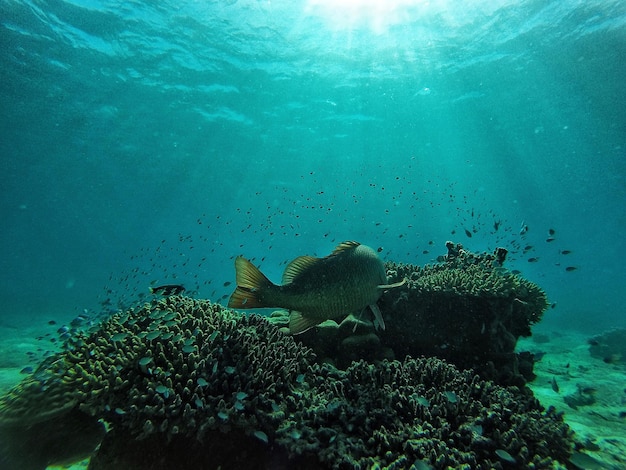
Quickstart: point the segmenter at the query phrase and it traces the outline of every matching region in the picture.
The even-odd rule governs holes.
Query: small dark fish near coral
[[[529,229],[528,224],[527,226],[523,220],[520,227],[519,235],[523,236],[527,233]]]
[[[538,362],[542,360],[546,353],[547,352],[541,351],[539,351],[532,354],[534,362]]]
[[[552,388],[554,392],[559,393],[560,389],[558,383],[556,379],[557,378],[553,376],[551,382],[551,388]]]
[[[615,354],[610,354],[604,357],[603,361],[608,364],[615,364],[619,363],[622,359],[622,355],[618,353],[613,353]]]
[[[326,320],[340,318],[352,313],[361,311],[368,306],[374,311],[375,323],[384,329],[384,321],[376,303],[382,294],[383,290],[403,285],[406,281],[388,284],[383,262],[371,248],[353,241],[342,242],[330,255],[323,258],[300,256],[287,265],[282,278],[282,285],[273,284],[265,275],[248,260],[240,256],[235,261],[237,289],[230,297],[228,307],[241,309],[254,308],[277,307],[285,308],[291,311],[289,325],[291,334],[299,334]]]
[[[186,291],[184,285],[163,285],[155,287],[150,287],[149,289],[151,294],[158,294],[166,296],[183,294],[182,293]]]

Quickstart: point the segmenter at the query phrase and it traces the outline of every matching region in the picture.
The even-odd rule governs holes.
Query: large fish
[[[229,300],[228,307],[241,309],[272,307],[278,307],[290,310],[289,330],[293,334],[301,333],[326,320],[343,317],[351,313],[360,312],[368,306],[372,309],[377,324],[384,330],[384,321],[376,303],[384,289],[401,286],[405,281],[392,284],[388,284],[383,262],[371,248],[353,241],[342,242],[330,255],[323,258],[304,256],[294,259],[286,268],[282,278],[282,285],[273,284],[265,275],[248,260],[240,256],[235,261],[237,287]]]

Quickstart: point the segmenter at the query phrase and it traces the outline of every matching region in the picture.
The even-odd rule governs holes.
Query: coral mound
[[[92,469],[121,468],[145,469],[200,468],[334,468],[446,468],[502,468],[512,465],[549,469],[566,460],[571,450],[570,430],[552,410],[544,411],[528,391],[498,386],[437,359],[410,359],[369,364],[359,360],[344,370],[314,362],[314,354],[259,315],[242,315],[209,302],[180,297],[168,297],[110,317],[91,333],[79,333],[66,344],[67,350],[45,361],[32,375],[0,399],[0,436],[18,436],[20,442],[37,443],[37,435],[49,431],[63,438],[42,444],[33,454],[38,458],[27,461],[16,439],[0,447],[2,468],[38,470],[52,462],[67,461],[93,451],[102,439],[89,464]],[[65,442],[80,443],[80,452],[56,452]],[[101,421],[108,425],[105,437]]]
[[[111,316],[92,334],[82,333],[68,341],[67,350],[43,362],[36,372],[0,399],[0,432],[15,432],[21,422],[26,429],[33,424],[53,420],[61,422],[75,412],[94,422],[101,420],[140,439],[156,433],[169,437],[180,434],[200,440],[210,430],[227,431],[235,426],[251,434],[281,418],[279,402],[291,392],[291,386],[315,357],[308,348],[297,345],[291,337],[284,335],[258,315],[241,315],[210,302],[172,296]]]
[[[306,348],[296,345],[292,338],[283,335],[258,315],[240,315],[217,304],[180,297],[170,297],[144,306],[137,311],[114,315],[92,338],[86,338],[84,348],[67,354],[77,376],[92,378],[92,386],[88,386],[81,400],[80,409],[92,415],[102,417],[115,426],[121,426],[142,437],[157,432],[172,435],[182,433],[201,439],[204,431],[234,426],[252,430],[274,413],[275,400],[290,392],[290,385],[307,367],[314,354]],[[98,393],[105,393],[106,399],[100,399]]]
[[[532,361],[527,372],[519,366],[519,356],[514,352],[518,337],[531,335],[530,326],[539,321],[549,304],[545,292],[535,284],[503,268],[506,251],[498,248],[494,254],[475,254],[464,250],[462,246],[448,242],[448,253],[440,263],[423,267],[408,264],[386,263],[390,283],[407,278],[407,286],[402,292],[388,291],[381,299],[381,309],[387,321],[388,329],[381,337],[383,345],[389,344],[397,356],[434,356],[446,359],[463,368],[475,368],[483,377],[496,380],[500,383],[521,385],[532,377]]]
[[[292,411],[279,430],[277,440],[295,454],[315,453],[328,468],[507,468],[512,462],[503,462],[502,456],[510,456],[519,468],[552,468],[560,461],[566,461],[570,451],[571,432],[552,408],[545,412],[530,392],[511,387],[507,389],[481,379],[469,371],[463,372],[439,359],[406,359],[402,361],[384,361],[374,366],[363,361],[354,363],[343,372],[325,364],[316,366],[309,399],[299,402],[298,408]]]
[[[383,292],[378,304],[386,322],[387,330],[376,330],[366,314],[362,314],[359,318],[349,315],[339,324],[327,321],[298,336],[297,340],[312,348],[319,358],[345,370],[354,360],[363,359],[370,361],[396,358],[425,356],[445,359],[463,369],[473,369],[486,379],[495,380],[498,384],[523,386],[527,381],[533,379],[533,356],[529,353],[515,353],[517,338],[531,335],[531,326],[539,321],[549,304],[545,293],[540,287],[505,268],[506,250],[500,247],[493,253],[472,254],[459,244],[447,242],[448,254],[440,257],[437,264],[423,266],[390,262],[385,263],[389,284],[406,279],[406,285]],[[287,311],[275,311],[269,319],[274,325],[285,327],[290,319]]]

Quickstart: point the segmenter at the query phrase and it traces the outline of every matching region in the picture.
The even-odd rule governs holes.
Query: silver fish
[[[235,261],[237,287],[229,300],[228,307],[241,309],[275,307],[290,309],[289,329],[291,334],[299,334],[329,319],[337,319],[362,310],[369,306],[374,313],[375,323],[384,329],[385,325],[380,311],[376,303],[385,289],[402,286],[406,280],[389,285],[383,263],[372,248],[353,241],[342,242],[330,255],[323,258],[300,256],[287,265],[282,278],[282,285],[275,285],[248,260],[240,256]]]

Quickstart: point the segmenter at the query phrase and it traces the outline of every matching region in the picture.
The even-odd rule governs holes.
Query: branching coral
[[[504,268],[505,250],[499,249],[493,254],[475,254],[464,250],[462,246],[448,242],[448,254],[440,263],[423,267],[406,264],[386,263],[390,283],[406,277],[408,286],[400,292],[386,292],[381,299],[381,309],[388,320],[388,330],[382,337],[383,345],[390,343],[397,355],[425,355],[445,358],[462,367],[473,367],[484,376],[506,383],[522,384],[524,380],[518,372],[518,358],[514,351],[518,336],[530,336],[530,326],[539,321],[549,304],[545,292],[535,284]]]
[[[290,392],[290,386],[306,368],[312,357],[311,350],[295,344],[292,338],[281,334],[263,318],[256,315],[240,315],[210,302],[178,297],[168,297],[130,312],[115,315],[96,333],[84,339],[84,346],[65,355],[67,372],[64,377],[79,390],[80,409],[92,415],[102,417],[114,425],[129,429],[142,438],[157,431],[168,434],[190,433],[199,440],[207,430],[237,427],[254,430],[260,417],[266,421],[272,414],[276,399]]]
[[[169,437],[181,434],[201,440],[206,432],[213,430],[226,431],[235,427],[250,433],[264,426],[271,426],[283,417],[279,403],[289,393],[298,376],[307,370],[314,355],[309,349],[296,344],[292,338],[281,333],[263,318],[256,315],[241,315],[209,302],[180,297],[168,297],[127,312],[116,314],[102,323],[99,329],[91,334],[83,333],[71,339],[71,348],[45,361],[35,373],[0,399],[0,429],[10,429],[22,422],[25,427],[52,419],[61,423],[74,412],[93,417],[94,422],[100,419],[139,438],[144,438],[156,433]]]
[[[559,416],[543,410],[532,396],[515,388],[505,389],[435,358],[373,363],[353,362],[345,371],[314,362],[313,352],[258,315],[242,315],[210,302],[170,296],[108,318],[95,331],[77,334],[67,344],[67,350],[46,360],[35,373],[0,399],[0,434],[18,436],[21,442],[35,442],[32,433],[51,428],[68,442],[80,441],[82,453],[92,450],[104,434],[100,421],[107,422],[109,430],[91,463],[91,468],[177,468],[181,465],[206,468],[236,468],[253,461],[251,468],[289,467],[294,468],[408,468],[415,464],[443,467],[501,468],[502,456],[514,458],[517,465],[550,468],[567,459],[571,445],[570,432]],[[15,439],[0,449],[0,462],[7,468],[43,469],[53,456],[51,447],[62,444],[58,440],[39,447],[36,460],[15,462],[21,448]],[[339,329],[350,330],[361,322],[354,318]],[[74,453],[57,453],[59,459]]]
[[[482,380],[469,371],[463,372],[438,359],[407,359],[403,361],[387,361],[374,365],[362,361],[354,363],[343,372],[326,365],[316,366],[307,399],[300,400],[279,429],[277,440],[295,455],[315,453],[326,466],[333,468],[408,468],[419,463],[438,468],[502,468],[501,455],[511,454],[519,467],[550,468],[567,459],[571,444],[571,433],[560,417],[552,409],[545,412],[532,396],[514,387],[507,389]]]
[[[443,294],[464,297],[478,297],[486,299],[503,299],[519,302],[526,306],[525,311],[526,318],[531,324],[538,322],[549,304],[545,292],[535,284],[508,270],[502,266],[504,259],[502,248],[497,249],[495,254],[484,253],[476,254],[464,250],[462,246],[448,242],[449,253],[440,263],[423,267],[389,262],[386,266],[390,282],[395,282],[406,277],[408,287],[413,295],[424,296]]]

